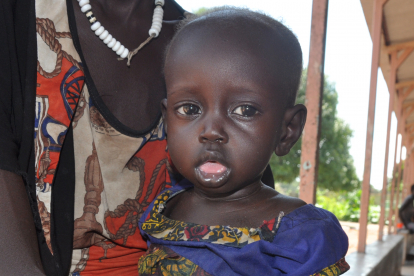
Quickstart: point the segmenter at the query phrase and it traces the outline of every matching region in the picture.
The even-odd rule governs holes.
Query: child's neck
[[[197,188],[191,189],[174,197],[169,201],[163,214],[171,219],[205,225],[227,225],[235,227],[249,227],[256,228],[263,224],[263,220],[270,220],[277,217],[280,211],[287,213],[305,204],[297,199],[285,197],[274,190],[260,183],[260,184],[246,186],[245,188],[236,192],[218,197],[199,192]]]
[[[203,200],[207,200],[217,202],[215,203],[222,202],[227,202],[247,200],[250,198],[254,197],[261,191],[264,186],[260,180],[246,186],[239,190],[223,194],[218,194],[213,192],[209,192],[198,188],[199,187],[194,187],[194,195],[198,197]]]

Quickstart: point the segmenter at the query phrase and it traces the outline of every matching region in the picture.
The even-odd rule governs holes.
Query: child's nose
[[[205,142],[224,144],[228,142],[228,136],[224,129],[223,124],[223,123],[216,119],[212,119],[208,120],[207,118],[204,123],[204,127],[201,132],[199,136],[199,142],[202,143],[207,143]]]

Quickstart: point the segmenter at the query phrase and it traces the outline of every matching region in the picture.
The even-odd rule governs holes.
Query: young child
[[[148,240],[149,249],[139,262],[139,275],[339,275],[350,269],[344,258],[348,248],[348,239],[334,215],[298,199],[285,196],[263,184],[260,179],[274,151],[279,156],[286,155],[300,136],[306,119],[306,107],[294,104],[302,69],[302,55],[299,43],[293,33],[279,22],[265,15],[244,9],[223,7],[184,22],[173,39],[167,52],[164,70],[168,97],[162,101],[164,121],[170,155],[175,167],[186,179],[160,194],[143,215],[139,223],[142,235]]]

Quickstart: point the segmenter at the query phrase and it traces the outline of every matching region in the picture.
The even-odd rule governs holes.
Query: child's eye
[[[235,114],[245,117],[251,117],[258,113],[257,109],[249,105],[243,105],[241,106],[240,106],[235,109],[234,109],[232,113]]]
[[[179,114],[186,115],[193,115],[200,114],[200,108],[198,106],[190,104],[186,104],[178,108],[177,111]]]

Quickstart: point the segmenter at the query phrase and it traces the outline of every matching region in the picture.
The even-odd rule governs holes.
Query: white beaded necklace
[[[127,64],[129,67],[131,58],[144,46],[153,38],[158,36],[162,28],[163,12],[162,6],[164,5],[164,0],[155,0],[155,6],[151,27],[149,31],[149,38],[138,46],[137,48],[130,52],[127,48],[114,38],[101,24],[96,18],[92,12],[92,8],[90,4],[90,0],[78,0],[81,11],[85,14],[89,21],[91,25],[91,30],[110,48],[120,56],[119,61],[128,58]]]

